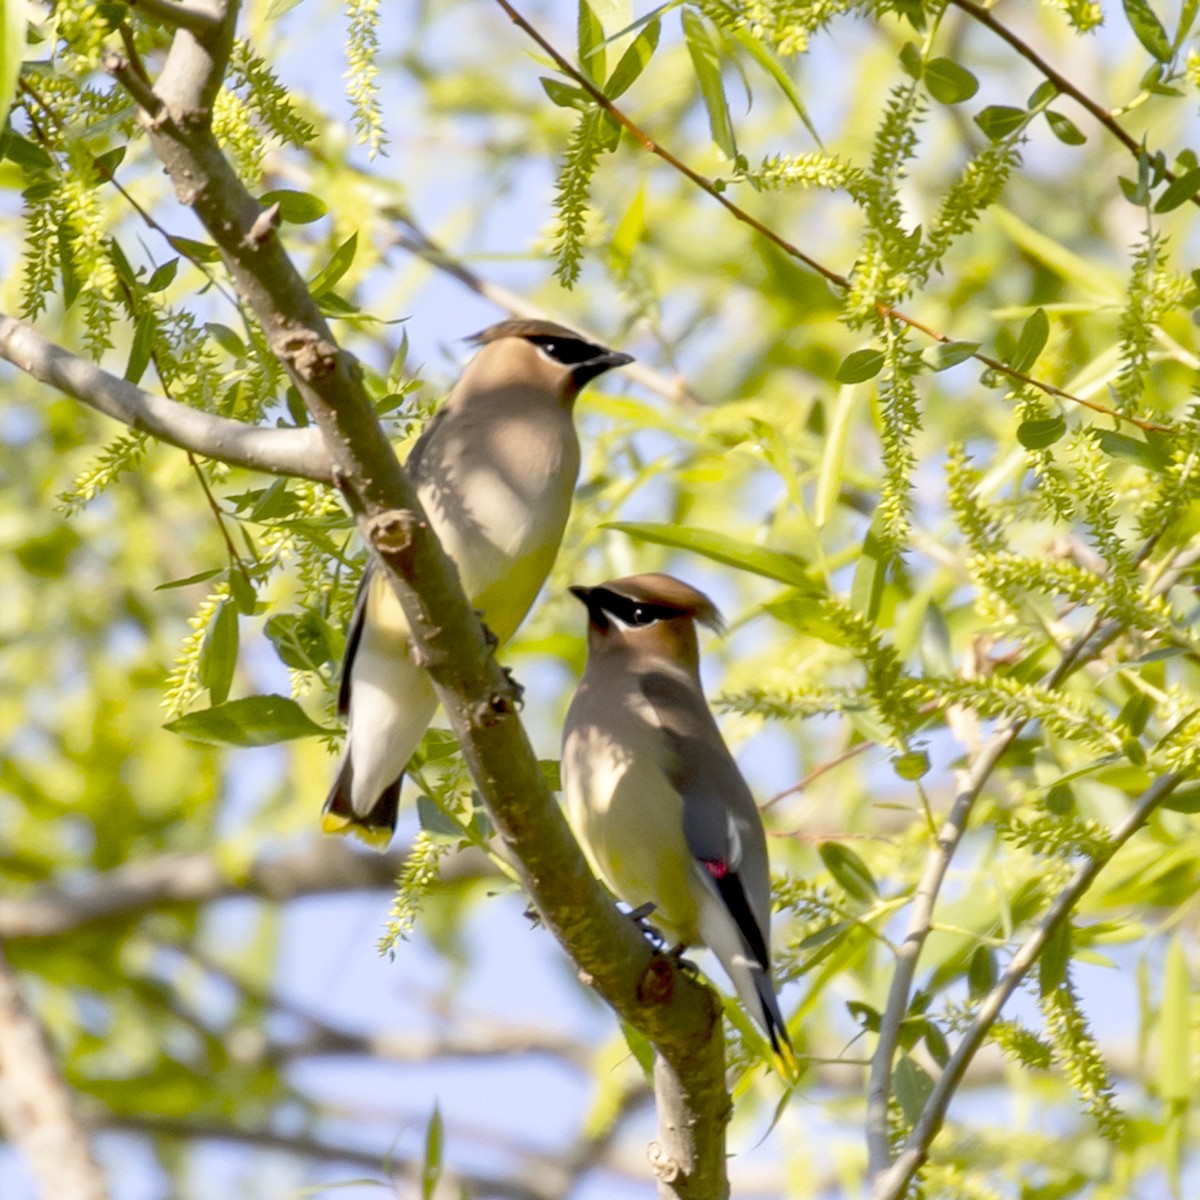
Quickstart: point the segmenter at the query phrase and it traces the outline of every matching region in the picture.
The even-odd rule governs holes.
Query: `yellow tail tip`
[[[789,1042],[781,1040],[777,1048],[772,1048],[770,1055],[773,1066],[785,1083],[793,1084],[798,1081],[800,1074],[800,1065],[793,1049]]]
[[[342,814],[333,812],[324,812],[321,818],[321,829],[324,834],[336,836],[352,836],[374,850],[381,852],[387,851],[393,835],[393,830],[384,826],[368,826],[361,824]]]

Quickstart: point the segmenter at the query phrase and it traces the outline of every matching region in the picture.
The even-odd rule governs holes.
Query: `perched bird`
[[[551,567],[563,534],[580,465],[580,449],[573,421],[573,404],[582,387],[606,371],[633,361],[629,355],[607,349],[562,326],[547,321],[513,319],[494,325],[472,338],[481,348],[411,451],[406,468],[437,536],[457,566],[464,591],[500,644],[509,639],[528,612]],[[362,577],[347,636],[337,708],[348,724],[343,760],[323,809],[323,830],[335,833],[353,832],[369,843],[384,848],[394,830],[403,771],[438,707],[428,674],[414,661],[408,623],[392,586],[371,560]]]
[[[588,607],[588,663],[565,720],[561,774],[570,820],[596,871],[618,897],[637,909],[652,903],[651,923],[678,946],[707,945],[717,954],[746,1008],[764,1029],[782,1071],[794,1061],[789,1036],[775,995],[770,962],[770,888],[766,839],[759,812],[707,705],[700,680],[696,620],[720,630],[721,617],[706,595],[668,575],[645,574],[569,590]]]

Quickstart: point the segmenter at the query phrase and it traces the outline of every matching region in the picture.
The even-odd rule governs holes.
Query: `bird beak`
[[[588,587],[574,585],[568,587],[568,591],[586,606],[590,607],[589,602],[590,596],[593,589]]]
[[[605,351],[605,352],[575,365],[570,372],[570,376],[575,385],[580,388],[609,370],[626,365],[634,361],[633,356],[626,353],[615,351]]]

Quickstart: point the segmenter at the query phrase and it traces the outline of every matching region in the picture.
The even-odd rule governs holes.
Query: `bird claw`
[[[648,918],[656,910],[657,906],[654,902],[646,902],[631,910],[627,915],[650,943],[656,954],[662,954],[666,946],[666,940],[660,932],[649,923]]]
[[[700,977],[700,969],[694,962],[682,956],[687,947],[684,943],[679,943],[666,953],[666,957],[670,959],[680,971],[695,979]]]
[[[512,701],[514,705],[518,710],[522,710],[524,706],[524,697],[525,689],[514,676],[510,667],[500,667],[512,692]]]
[[[494,651],[500,645],[499,640],[495,633],[490,629],[485,620],[482,610],[474,609],[474,613],[481,625],[485,642],[489,649]]]

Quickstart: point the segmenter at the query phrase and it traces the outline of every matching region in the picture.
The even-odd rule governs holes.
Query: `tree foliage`
[[[666,568],[713,591],[734,632],[703,647],[716,709],[764,806],[777,882],[776,969],[803,1070],[786,1084],[768,1070],[761,1036],[728,1000],[734,1192],[768,1175],[772,1195],[874,1189],[874,1195],[1093,1197],[1185,1193],[1196,1172],[1192,980],[1200,676],[1194,623],[1199,499],[1195,239],[1200,173],[1191,115],[1200,81],[1195,2],[978,6],[973,0],[700,0],[656,6],[582,0],[575,9],[474,0],[398,13],[358,0],[343,9],[256,0],[242,11],[210,116],[219,145],[281,238],[338,341],[358,355],[369,401],[401,454],[444,393],[463,357],[445,347],[499,310],[538,309],[637,353],[637,370],[584,396],[582,487],[550,585],[507,656],[528,685],[525,716],[553,787],[558,726],[584,647],[566,584]],[[275,476],[189,452],[96,414],[95,386],[50,381],[13,342],[15,321],[0,331],[9,370],[3,413],[0,709],[5,953],[111,1168],[144,1146],[162,1194],[217,1194],[200,1173],[210,1138],[244,1140],[229,1162],[286,1153],[286,1186],[390,1173],[431,1195],[567,1196],[606,1170],[648,1190],[644,1030],[590,1020],[581,987],[559,987],[557,1012],[513,970],[487,1021],[471,1015],[482,927],[561,962],[543,930],[527,935],[516,865],[496,839],[497,817],[446,729],[430,731],[412,768],[404,851],[380,865],[314,841],[316,811],[334,760],[336,666],[363,549],[326,463]],[[22,57],[8,4],[0,77],[12,100],[0,163],[9,260],[3,310],[125,382],[209,415],[316,436],[301,383],[182,187],[166,178],[139,116],[179,25],[212,17],[175,2],[66,3],[29,10]],[[367,959],[380,942],[398,980],[413,962],[448,964],[437,1032],[386,1041],[400,1022],[381,995],[366,1034],[350,1028],[302,971],[303,1004],[288,999],[301,897],[331,890],[372,896],[371,916],[333,935]],[[544,1055],[571,1070],[575,1122],[550,1153],[513,1134],[487,1164],[447,1082],[470,1061]],[[395,1063],[388,1085],[407,1096],[366,1142],[338,1120],[338,1079],[306,1080],[303,1066],[328,1053]],[[529,1086],[515,1065],[488,1067],[503,1095]],[[237,1194],[281,1194],[251,1173]],[[435,1088],[416,1063],[448,1062]],[[422,1133],[389,1150],[404,1120]]]

